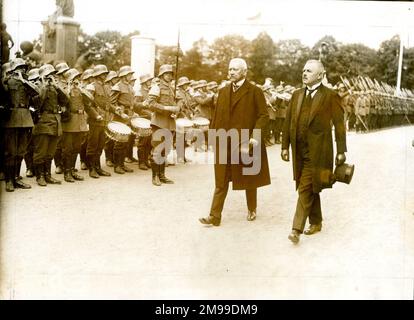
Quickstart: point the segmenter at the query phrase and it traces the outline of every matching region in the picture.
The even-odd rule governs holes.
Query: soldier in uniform
[[[29,189],[32,187],[20,180],[20,173],[21,163],[27,150],[31,130],[33,126],[33,122],[29,107],[30,96],[37,95],[38,93],[36,88],[23,77],[28,66],[23,59],[19,58],[12,61],[11,70],[13,72],[12,76],[8,78],[6,88],[9,92],[11,103],[9,113],[4,125],[5,149],[5,168],[6,192],[13,192],[15,188]]]
[[[140,114],[137,113],[141,110],[138,111],[139,107],[136,104],[136,96],[134,88],[137,79],[134,73],[128,82],[130,88],[130,92],[133,96],[130,107],[125,110],[128,110],[127,114],[128,114],[130,118],[131,118]],[[138,163],[138,159],[137,159],[133,156],[133,152],[136,138],[137,138],[135,134],[133,132],[129,137],[128,145],[127,146],[126,151],[125,162],[128,163]]]
[[[177,92],[176,96],[177,106],[179,107],[180,111],[177,117],[182,118],[193,119],[195,111],[195,106],[197,106],[197,102],[193,98],[189,92],[188,89],[190,85],[190,80],[186,77],[179,77],[177,84]],[[182,163],[192,162],[185,157],[185,148],[189,146],[189,141],[184,138],[185,141],[184,148],[177,147],[177,152],[178,162]],[[178,141],[183,140],[179,137],[177,137]],[[182,133],[177,132],[177,136]]]
[[[101,168],[100,159],[106,141],[105,129],[108,123],[112,118],[112,112],[115,112],[115,108],[111,105],[111,93],[110,88],[105,87],[105,81],[109,73],[105,65],[97,65],[94,69],[94,75],[95,81],[93,84],[93,99],[94,103],[89,106],[86,110],[88,114],[89,132],[87,146],[87,158],[90,178],[98,178],[101,176],[111,176],[111,174]]]
[[[66,62],[63,62],[56,64],[55,68],[56,72],[55,77],[56,82],[63,88],[66,90],[67,85],[66,80],[64,76],[64,73],[70,69]],[[61,140],[59,140],[58,143],[54,157],[55,167],[56,165],[55,173],[58,174],[62,174],[63,172],[63,164],[62,149]]]
[[[77,157],[80,152],[83,133],[88,131],[87,122],[87,117],[85,111],[85,105],[87,106],[88,102],[86,97],[82,93],[80,88],[79,79],[80,74],[78,70],[74,69],[70,69],[64,74],[68,84],[69,104],[66,116],[69,118],[65,121],[62,121],[62,129],[63,133],[61,141],[62,147],[62,153],[64,169],[64,180],[67,182],[72,183],[76,181],[82,181],[85,179],[74,171]]]
[[[265,141],[265,146],[268,147],[272,145],[271,139],[275,132],[274,127],[275,129],[276,114],[276,110],[274,106],[276,102],[276,97],[272,92],[273,86],[270,84],[265,84],[262,88],[266,100],[268,115],[269,113],[269,121],[264,133]]]
[[[6,89],[7,85],[7,81],[10,75],[11,71],[11,63],[7,62],[2,65],[2,77],[0,85],[0,181],[3,181],[5,179],[4,172],[4,159],[5,155],[4,148],[4,122],[9,113],[10,107],[10,97]]]
[[[147,105],[149,91],[151,87],[151,82],[154,77],[148,74],[140,76],[140,86],[141,84],[140,95],[136,99],[136,104],[142,108],[140,113],[142,117],[151,120],[151,116],[152,114]],[[139,169],[144,170],[151,169],[151,164],[149,160],[151,151],[151,136],[146,137],[139,137],[138,142],[138,153]]]
[[[114,106],[121,108],[121,115],[116,113],[113,120],[128,124],[133,111],[135,96],[134,91],[129,82],[131,81],[134,72],[130,66],[124,66],[120,68],[118,75],[121,80],[116,85],[112,87],[111,101]],[[128,143],[116,142],[114,144],[113,158],[114,160],[114,172],[118,174],[132,173],[134,170],[126,166],[124,162],[128,146]]]
[[[159,129],[166,129],[171,131],[175,131],[175,121],[171,115],[175,114],[179,112],[179,107],[176,106],[174,95],[174,88],[172,88],[171,83],[173,76],[173,69],[172,65],[165,64],[160,67],[158,77],[161,79],[159,85],[154,85],[149,92],[148,104],[153,112],[151,121],[153,134],[152,138],[151,167],[152,165],[152,183],[156,186],[161,186],[161,183],[170,184],[174,183],[172,180],[167,178],[165,174],[166,158],[172,147],[172,140],[171,144],[167,142],[164,150],[160,153],[157,147],[162,141],[157,139],[154,133]]]
[[[30,132],[29,141],[27,151],[24,158],[26,165],[26,177],[30,178],[34,176],[33,163],[34,144],[31,130]],[[40,87],[39,74],[39,68],[33,68],[28,73],[28,79],[32,84],[38,88]],[[34,124],[38,122],[38,116],[37,112],[38,106],[36,105],[38,102],[38,96],[30,98],[30,102],[31,106],[29,107],[32,117]]]
[[[95,70],[91,69],[86,69],[83,73],[81,77],[81,87],[86,90],[88,91],[92,91],[93,90],[93,86],[92,84],[94,80],[93,75]],[[88,170],[87,161],[87,150],[88,132],[84,134],[83,134],[81,146],[80,157],[81,166],[81,170]]]
[[[110,71],[107,76],[105,80],[104,86],[105,94],[111,97],[112,87],[120,80],[116,71]],[[105,145],[104,149],[105,153],[106,165],[109,167],[114,167],[113,159],[114,141],[108,137],[106,137]],[[108,120],[108,122],[113,120],[113,113],[110,113]]]
[[[41,81],[39,109],[39,120],[33,129],[33,134],[35,147],[33,160],[36,177],[36,180],[39,186],[47,186],[47,184],[61,184],[61,181],[54,179],[51,175],[51,165],[56,149],[59,138],[62,134],[61,113],[61,107],[68,105],[68,96],[56,82],[53,75],[56,72],[53,66],[49,64],[44,64],[39,70]]]

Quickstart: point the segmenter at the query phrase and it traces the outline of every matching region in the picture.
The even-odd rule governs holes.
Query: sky
[[[75,0],[75,18],[87,34],[93,34],[99,31],[112,30],[127,34],[138,29],[145,36],[153,37],[159,45],[176,45],[179,28],[181,46],[183,50],[189,50],[194,42],[202,37],[210,43],[215,39],[226,34],[241,34],[251,41],[261,32],[265,31],[276,41],[284,39],[300,39],[306,46],[312,46],[325,35],[332,35],[339,41],[345,43],[362,43],[377,50],[382,41],[389,39],[396,34],[401,34],[405,47],[414,47],[414,2],[354,1],[307,1],[283,0],[279,1],[261,0],[211,0],[207,1],[195,0],[150,0],[146,1],[126,0]],[[3,19],[17,46],[23,41],[36,39],[42,32],[41,22],[55,11],[55,0],[3,0]]]

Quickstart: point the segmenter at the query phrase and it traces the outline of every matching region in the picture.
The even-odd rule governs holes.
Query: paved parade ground
[[[414,149],[411,144],[414,137],[414,126],[363,134],[349,133],[347,162],[357,165],[351,185],[337,183],[332,190],[324,190],[321,197],[324,219],[322,232],[311,236],[302,236],[299,244],[295,246],[288,239],[297,197],[294,187],[291,164],[280,160],[280,144],[268,148],[272,185],[258,190],[258,219],[252,223],[246,220],[247,211],[244,192],[229,191],[220,227],[208,227],[200,224],[197,218],[208,215],[214,186],[213,166],[203,164],[181,164],[167,168],[167,176],[175,180],[175,185],[152,186],[150,173],[136,169],[133,174],[93,180],[83,171],[86,181],[58,186],[38,187],[33,179],[24,179],[33,185],[33,190],[19,190],[6,194],[1,183],[1,264],[0,299],[104,299],[364,299],[414,299]],[[206,153],[197,153],[197,160],[205,157]]]

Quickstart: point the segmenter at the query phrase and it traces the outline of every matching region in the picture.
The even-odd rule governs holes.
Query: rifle
[[[178,79],[179,61],[180,43],[180,29],[178,29],[177,49],[176,60],[176,70],[175,75],[174,92],[174,101],[176,100],[177,86]]]

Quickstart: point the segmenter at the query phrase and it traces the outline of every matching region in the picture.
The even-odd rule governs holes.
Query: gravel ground
[[[288,239],[297,197],[292,179],[291,163],[281,162],[279,144],[268,148],[272,185],[259,190],[258,220],[248,223],[244,192],[229,191],[220,228],[200,225],[197,218],[208,215],[214,185],[213,166],[200,163],[211,158],[211,154],[199,153],[191,155],[198,163],[167,167],[167,175],[176,181],[175,185],[152,186],[149,173],[137,170],[132,174],[94,180],[87,176],[84,182],[39,188],[33,179],[27,179],[33,186],[32,190],[20,190],[6,194],[1,183],[1,257],[0,299],[7,299],[250,299],[414,299],[414,149],[411,145],[414,135],[414,126],[364,134],[348,133],[348,163],[357,164],[352,185],[338,184],[321,194],[324,223],[322,232],[312,236],[302,236],[299,245],[295,246]]]

